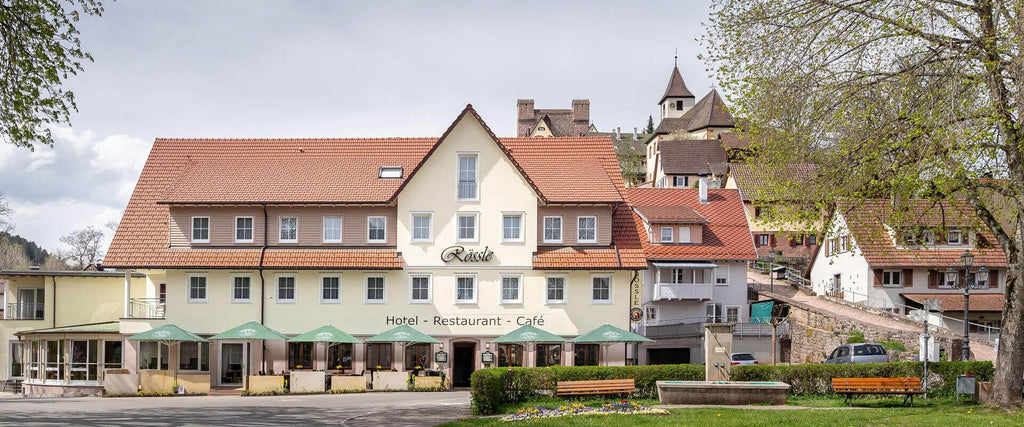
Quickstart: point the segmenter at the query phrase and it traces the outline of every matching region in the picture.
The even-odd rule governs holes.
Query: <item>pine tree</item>
[[[653,116],[649,116],[648,123],[646,129],[645,128],[645,133],[650,134],[654,132],[654,127]]]

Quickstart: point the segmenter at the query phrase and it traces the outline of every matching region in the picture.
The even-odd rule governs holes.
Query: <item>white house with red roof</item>
[[[700,189],[660,188],[631,188],[626,191],[649,268],[644,271],[642,298],[644,317],[640,332],[657,342],[641,344],[637,360],[642,364],[681,363],[696,363],[703,360],[702,345],[703,323],[749,323],[746,262],[756,259],[756,254],[738,190],[708,189],[702,179]]]
[[[999,327],[1004,300],[1006,259],[991,233],[980,222],[966,203],[961,201],[937,202],[922,200],[905,201],[897,210],[889,200],[869,200],[856,203],[842,204],[833,214],[822,244],[813,255],[809,269],[809,276],[816,293],[842,299],[901,314],[910,314],[910,310],[922,308],[925,299],[940,299],[944,325],[956,331],[963,330],[964,284],[973,284],[970,290],[970,321],[976,323],[974,329],[984,333],[994,332],[987,327]],[[969,252],[973,258],[972,267],[966,271],[961,258]]]

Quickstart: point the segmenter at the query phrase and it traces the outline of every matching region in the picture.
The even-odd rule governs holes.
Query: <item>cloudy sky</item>
[[[66,85],[76,94],[79,111],[69,127],[54,128],[56,148],[32,151],[0,145],[0,187],[14,209],[15,232],[48,248],[60,248],[59,237],[73,230],[118,219],[131,194],[154,137],[340,137],[439,136],[466,104],[471,103],[499,136],[514,135],[516,99],[535,98],[538,108],[568,108],[573,97],[591,99],[591,121],[601,130],[645,125],[666,86],[677,47],[683,79],[699,99],[713,85],[697,55],[702,51],[697,41],[708,19],[707,1],[366,1],[358,2],[282,1],[124,1],[108,2],[102,18],[84,20],[80,26],[83,45],[96,59]]]

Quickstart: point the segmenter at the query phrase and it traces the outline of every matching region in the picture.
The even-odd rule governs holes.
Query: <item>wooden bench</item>
[[[913,396],[926,393],[920,378],[832,378],[832,385],[833,391],[838,394],[846,394],[845,402],[852,406],[852,399],[854,395],[877,394],[883,394],[904,395],[904,406],[908,400],[913,407]]]
[[[568,381],[561,381],[557,382],[556,391],[557,396],[589,395],[593,395],[633,393],[635,390],[635,383],[634,379],[612,379],[608,380]]]

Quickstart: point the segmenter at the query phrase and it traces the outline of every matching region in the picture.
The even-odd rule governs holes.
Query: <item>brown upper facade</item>
[[[536,225],[523,224],[523,215],[505,212],[493,220],[488,212],[474,215],[461,212],[456,222],[464,226],[438,241],[477,242],[481,232],[493,233],[510,226],[536,240],[535,268],[637,268],[646,265],[633,228],[615,226],[631,214],[616,207],[624,204],[622,179],[610,138],[496,138],[469,105],[441,138],[307,139],[156,139],[103,264],[116,268],[233,268],[400,269],[405,265],[399,247],[399,227],[405,220],[411,233],[415,223],[425,225],[414,232],[430,237],[412,243],[433,242],[432,223],[445,219],[413,213],[410,218],[399,218],[398,196],[460,120],[475,120],[487,136],[480,143],[497,144],[499,156],[506,158],[535,196]],[[472,154],[466,154],[468,169],[459,171],[459,187],[464,177],[475,190],[480,174],[486,173]],[[571,258],[564,257],[563,247],[578,251]]]
[[[590,128],[590,102],[586,99],[572,99],[572,109],[534,109],[534,99],[518,99],[517,104],[517,137],[560,137],[585,136]]]

